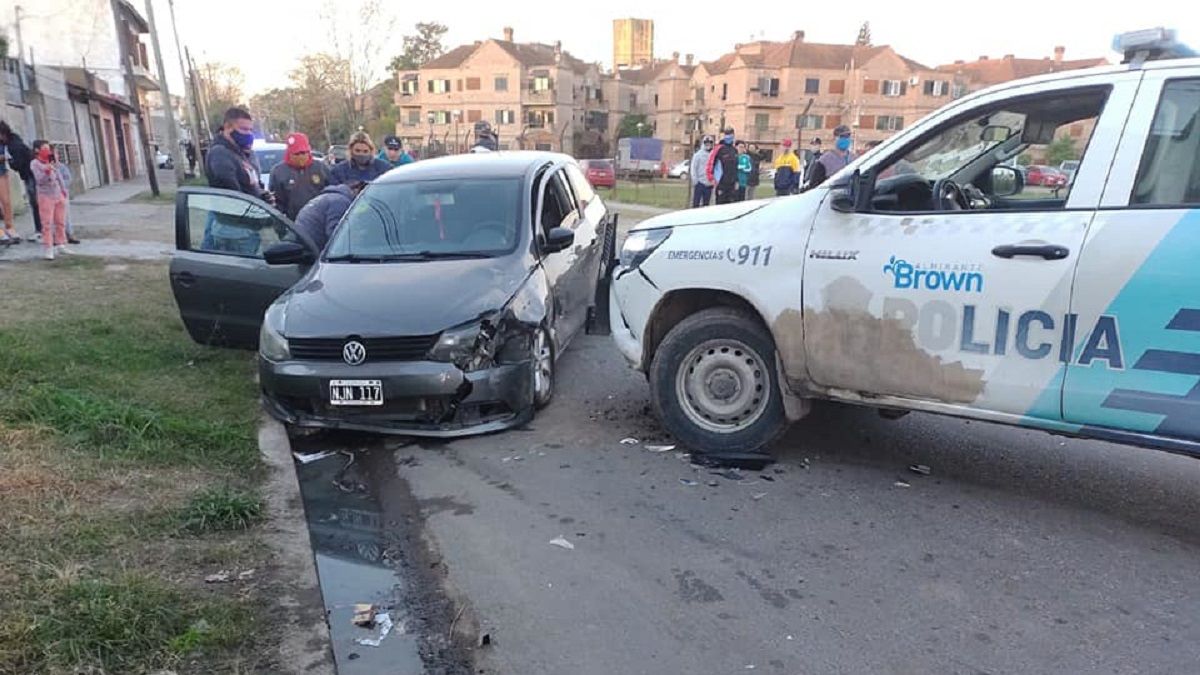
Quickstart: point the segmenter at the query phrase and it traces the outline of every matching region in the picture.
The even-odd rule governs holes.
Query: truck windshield
[[[327,250],[326,261],[351,260],[413,260],[470,255],[484,258],[511,252],[517,244],[520,221],[521,183],[519,178],[473,179],[455,179],[373,184],[364,189],[336,230]]]

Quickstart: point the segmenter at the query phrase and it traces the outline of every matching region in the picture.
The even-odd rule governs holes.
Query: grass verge
[[[269,670],[265,611],[270,605],[262,573],[251,581],[208,586],[203,577],[219,569],[266,569],[270,555],[254,532],[263,508],[256,489],[264,475],[256,445],[257,410],[252,355],[195,346],[186,336],[170,296],[164,263],[134,263],[111,267],[98,260],[73,259],[63,266],[12,265],[0,270],[0,454],[0,616],[0,673],[77,672],[137,673],[166,667],[181,672],[257,672]]]

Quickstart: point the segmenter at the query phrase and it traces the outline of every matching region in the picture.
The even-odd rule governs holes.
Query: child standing
[[[30,167],[36,185],[37,205],[43,225],[42,234],[45,260],[54,260],[56,251],[60,253],[66,253],[66,208],[68,192],[57,169],[52,160],[53,152],[48,142],[44,140],[36,140],[33,145],[34,158],[31,162]]]
[[[64,185],[68,191],[67,202],[65,209],[66,230],[67,240],[68,244],[78,244],[81,242],[74,235],[69,202],[69,190],[73,177],[68,165],[64,162],[59,161],[57,155],[52,153],[51,160],[54,164]]]

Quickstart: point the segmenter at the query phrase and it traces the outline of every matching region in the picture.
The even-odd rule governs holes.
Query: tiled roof
[[[1107,60],[1103,58],[1083,59],[1064,61],[1055,61],[1049,58],[1037,59],[1015,58],[1004,58],[980,60],[964,63],[938,66],[937,70],[949,73],[961,73],[979,84],[995,84],[1032,76],[1094,67],[1106,64]]]
[[[442,55],[424,64],[421,69],[451,69],[460,67],[471,54],[477,49],[479,45],[472,44],[457,47]]]
[[[726,54],[716,61],[703,63],[710,74],[723,74],[731,68],[738,57],[749,67],[796,67],[831,70],[848,68],[852,61],[859,66],[882,53],[894,50],[887,46],[863,47],[851,45],[813,43],[800,40],[781,42],[763,41],[749,45],[741,51]],[[898,54],[897,55],[908,67],[915,70],[929,70],[926,66]]]
[[[498,46],[527,68],[532,67],[547,67],[561,65],[577,72],[585,72],[588,65],[565,51],[561,52],[562,64],[556,64],[555,46],[536,43],[517,43],[500,40],[491,40]],[[483,43],[460,46],[425,64],[421,69],[452,69],[460,67]]]

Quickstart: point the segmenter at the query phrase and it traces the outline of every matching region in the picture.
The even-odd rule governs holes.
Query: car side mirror
[[[575,237],[574,231],[561,227],[557,227],[551,229],[546,235],[541,247],[543,253],[550,254],[559,252],[568,248],[574,243]]]
[[[276,244],[265,250],[263,254],[264,260],[270,265],[310,264],[314,262],[316,256],[305,246],[298,242],[285,241]]]
[[[992,169],[991,178],[991,196],[998,197],[1006,197],[1018,194],[1024,189],[1024,179],[1020,170],[1009,166],[997,166]]]
[[[835,211],[843,213],[852,213],[856,212],[855,201],[848,190],[835,193],[831,198],[831,208]]]

